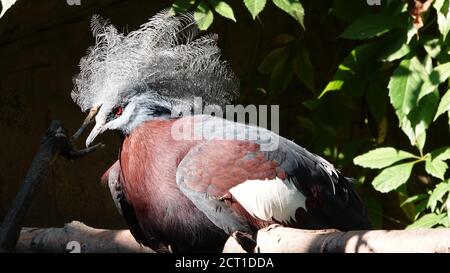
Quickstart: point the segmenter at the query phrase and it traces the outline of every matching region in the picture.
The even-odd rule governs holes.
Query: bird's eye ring
[[[117,107],[113,109],[113,114],[117,117],[122,115],[123,109],[121,106],[117,106]]]

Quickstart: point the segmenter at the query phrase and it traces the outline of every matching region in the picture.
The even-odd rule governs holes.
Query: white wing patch
[[[295,220],[295,214],[297,209],[301,207],[306,210],[306,198],[295,186],[289,179],[282,180],[278,178],[271,180],[249,180],[234,187],[229,190],[233,196],[251,215],[260,219],[269,221],[273,219],[283,223],[289,223]]]

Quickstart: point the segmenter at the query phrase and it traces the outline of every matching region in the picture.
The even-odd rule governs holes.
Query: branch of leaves
[[[354,160],[354,164],[367,168],[376,169],[383,169],[379,175],[375,177],[372,183],[375,189],[380,192],[385,193],[395,190],[407,182],[411,174],[414,165],[420,162],[425,162],[425,169],[427,173],[444,181],[444,175],[448,167],[446,160],[450,159],[450,146],[437,149],[420,157],[405,151],[395,149],[391,147],[377,148],[355,158]]]
[[[437,225],[449,225],[450,221],[448,218],[448,209],[450,205],[448,198],[446,202],[443,201],[445,196],[450,192],[450,180],[444,180],[444,176],[448,166],[445,161],[450,159],[450,146],[437,149],[422,156],[417,156],[408,152],[389,147],[375,149],[357,157],[354,160],[354,164],[367,168],[376,169],[383,169],[374,179],[372,184],[377,191],[384,193],[390,192],[397,189],[408,181],[411,175],[414,165],[421,162],[425,162],[425,171],[432,176],[442,180],[431,193],[426,206],[431,209],[431,213],[425,214],[411,225],[412,228],[417,227],[431,227]],[[416,202],[427,197],[423,195],[419,195],[408,198],[402,205],[412,202]],[[438,202],[446,204],[438,207]]]
[[[213,22],[214,18],[214,11],[221,16],[236,22],[233,8],[226,2],[221,0],[176,0],[172,5],[172,10],[176,13],[181,13],[193,10],[194,12],[194,16],[200,30],[205,30],[209,28]],[[299,0],[271,0],[277,7],[290,15],[304,28],[304,9]],[[246,7],[254,19],[265,8],[267,0],[243,0]]]
[[[439,65],[433,68],[432,63],[431,56],[427,56],[423,64],[417,57],[403,60],[392,76],[389,85],[389,97],[399,119],[400,127],[409,138],[412,145],[416,146],[421,152],[426,142],[426,132],[431,123],[437,119],[442,114],[450,110],[450,95],[448,91],[444,95],[441,100],[438,88],[441,84],[447,81],[450,76],[450,62]]]
[[[439,226],[450,227],[450,214],[448,213],[450,209],[450,200],[449,196],[450,190],[450,178],[436,185],[434,189],[426,194],[420,194],[412,196],[405,200],[400,206],[403,206],[409,203],[414,203],[419,202],[416,206],[417,215],[415,215],[414,222],[406,228],[430,228],[439,225]],[[427,207],[431,212],[422,215],[419,219],[419,216]]]
[[[262,61],[258,68],[259,72],[264,75],[270,75],[269,90],[270,95],[275,96],[279,94],[286,89],[286,88],[293,79],[294,75],[310,90],[314,93],[314,70],[310,59],[309,54],[301,44],[299,40],[289,34],[284,33],[279,35],[275,38],[273,43],[280,46],[271,51]]]

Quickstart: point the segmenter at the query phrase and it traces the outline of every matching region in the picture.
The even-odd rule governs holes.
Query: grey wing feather
[[[314,210],[310,210],[311,217],[313,218],[311,228],[336,228],[344,230],[355,229],[369,229],[370,225],[367,217],[367,213],[363,204],[352,184],[351,179],[344,176],[330,163],[321,157],[308,151],[302,147],[264,128],[234,122],[215,117],[207,116],[201,116],[203,129],[203,133],[206,138],[215,139],[223,138],[228,139],[246,140],[251,141],[260,145],[260,150],[264,153],[266,158],[277,161],[285,172],[287,176],[291,178],[300,192],[310,197],[314,195],[318,190],[323,198],[323,206]]]

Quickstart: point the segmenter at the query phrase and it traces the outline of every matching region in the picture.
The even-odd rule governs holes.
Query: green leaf
[[[205,30],[209,28],[209,27],[212,23],[214,19],[214,17],[213,13],[209,7],[206,3],[202,1],[196,8],[194,12],[194,17],[200,30]]]
[[[292,67],[292,63],[288,53],[285,58],[279,61],[274,67],[271,74],[269,88],[270,92],[272,96],[278,96],[281,92],[285,90],[289,83],[292,81],[294,74]]]
[[[428,197],[428,195],[426,194],[420,194],[412,196],[409,197],[401,203],[401,207],[405,205],[405,204],[412,203],[422,200]]]
[[[450,192],[450,184],[448,180],[442,182],[437,185],[430,196],[428,201],[427,206],[428,207],[434,212],[438,202],[443,202],[443,199],[446,194]]]
[[[440,84],[446,81],[450,76],[450,62],[446,63],[438,66],[434,68],[426,79],[421,89],[417,99],[418,100],[422,99],[425,96],[436,90]]]
[[[222,16],[236,22],[236,21],[232,7],[230,5],[223,1],[217,0],[208,0],[213,7],[216,12]]]
[[[450,146],[445,146],[447,147],[442,147],[434,150],[430,153],[431,155],[432,160],[442,160],[444,161],[450,159]]]
[[[439,37],[434,39],[428,39],[425,43],[424,41],[424,46],[423,44],[425,50],[432,58],[436,58],[441,52],[442,50]]]
[[[340,79],[335,79],[331,81],[330,81],[322,92],[319,96],[319,98],[321,98],[327,93],[331,91],[337,91],[342,89],[344,85],[345,81]]]
[[[431,74],[433,71],[433,58],[429,55],[427,55],[424,60],[424,65],[425,71],[429,74]],[[420,96],[420,92],[419,95],[419,101],[421,97]],[[422,86],[421,93],[423,89],[423,87]]]
[[[440,32],[443,36],[443,40],[445,40],[450,30],[450,16],[449,1],[447,0],[436,0],[433,5],[436,10],[437,14],[437,18],[438,26]]]
[[[436,112],[438,106],[439,100],[439,94],[437,89],[431,93],[420,100],[419,105],[415,108],[405,117],[400,121],[400,125],[402,129],[409,138],[411,142],[411,145],[415,145],[422,152],[426,139],[426,131],[431,123]]]
[[[194,5],[195,1],[196,0],[177,0],[173,2],[172,6],[172,10],[176,13],[182,13],[187,11]]]
[[[288,56],[289,52],[289,48],[285,46],[283,47],[277,48],[273,50],[266,56],[258,67],[258,71],[262,74],[270,74],[276,65],[277,64],[282,61]]]
[[[431,228],[440,223],[443,218],[445,218],[445,215],[441,214],[442,215],[438,215],[434,213],[432,213],[424,215],[417,220],[412,224],[406,227],[406,229],[421,228]]]
[[[339,66],[334,76],[333,80],[329,82],[325,88],[319,96],[320,99],[329,92],[345,89],[350,92],[357,90],[363,91],[368,79],[371,75],[370,70],[377,67],[376,65],[372,65],[374,50],[378,50],[378,45],[374,44],[369,44],[356,47],[343,61]]]
[[[448,212],[447,212],[440,214],[442,215],[442,219],[439,222],[440,225],[438,226],[448,227],[446,228],[450,227],[450,214],[449,216]]]
[[[427,206],[426,207],[428,200],[426,199],[424,199],[420,201],[415,205],[416,213],[416,214],[414,218],[416,221],[422,213],[426,210]],[[428,198],[428,195],[427,196]]]
[[[400,120],[412,110],[417,104],[417,100],[420,90],[425,78],[427,77],[425,68],[419,60],[415,57],[411,59],[406,59],[401,62],[399,66],[394,72],[393,76],[392,76],[388,86],[390,99],[393,106]]]
[[[372,150],[364,154],[359,156],[354,159],[354,164],[367,168],[378,169],[382,168],[387,167],[397,162],[410,158],[416,158],[413,154],[403,151],[399,150],[401,151],[395,149],[391,147],[383,147],[385,148],[380,148]]]
[[[264,9],[267,0],[244,0],[244,3],[246,7],[251,14],[253,18],[254,20],[258,14]]]
[[[425,68],[416,57],[403,60],[392,76],[388,87],[390,99],[393,106],[399,119],[400,126],[410,140],[412,145],[415,145],[421,152],[426,139],[426,131],[432,120],[436,111],[439,98],[439,94],[436,89],[419,100],[419,95],[426,79],[428,79],[428,75]]]
[[[407,36],[403,34],[396,33],[392,33],[393,36],[385,42],[380,50],[380,54],[378,60],[385,62],[392,62],[396,60],[400,59],[412,52],[416,48],[418,44],[415,39],[409,43],[407,41]]]
[[[309,56],[309,54],[302,46],[297,53],[294,60],[294,70],[297,77],[302,83],[312,91],[315,92],[314,83],[314,69],[311,62]]]
[[[438,109],[434,118],[434,122],[438,117],[444,113],[448,111],[450,111],[450,88],[444,95],[441,99],[440,103],[439,104]]]
[[[403,204],[400,207],[401,209],[410,221],[413,221],[415,217],[416,213],[416,209],[415,204],[409,202],[405,203],[406,198],[404,194],[402,193],[400,189],[397,189],[397,193],[399,204]],[[401,188],[406,188],[404,184]]]
[[[290,15],[305,29],[304,20],[305,12],[303,7],[299,0],[272,0],[273,2],[276,6]]]
[[[427,159],[425,163],[425,168],[426,172],[433,176],[442,180],[444,179],[444,175],[447,169],[448,169],[448,165],[443,161],[438,159],[430,160],[432,159]]]
[[[372,184],[377,191],[384,193],[386,193],[396,189],[405,183],[406,183],[410,176],[413,167],[416,162],[409,162],[390,167],[385,169],[377,176],[373,180]]]
[[[396,24],[396,19],[391,16],[380,14],[372,14],[360,17],[353,22],[350,26],[348,26],[340,36],[340,37],[348,39],[353,39],[358,40],[367,39],[379,36],[387,32],[393,28]]]

